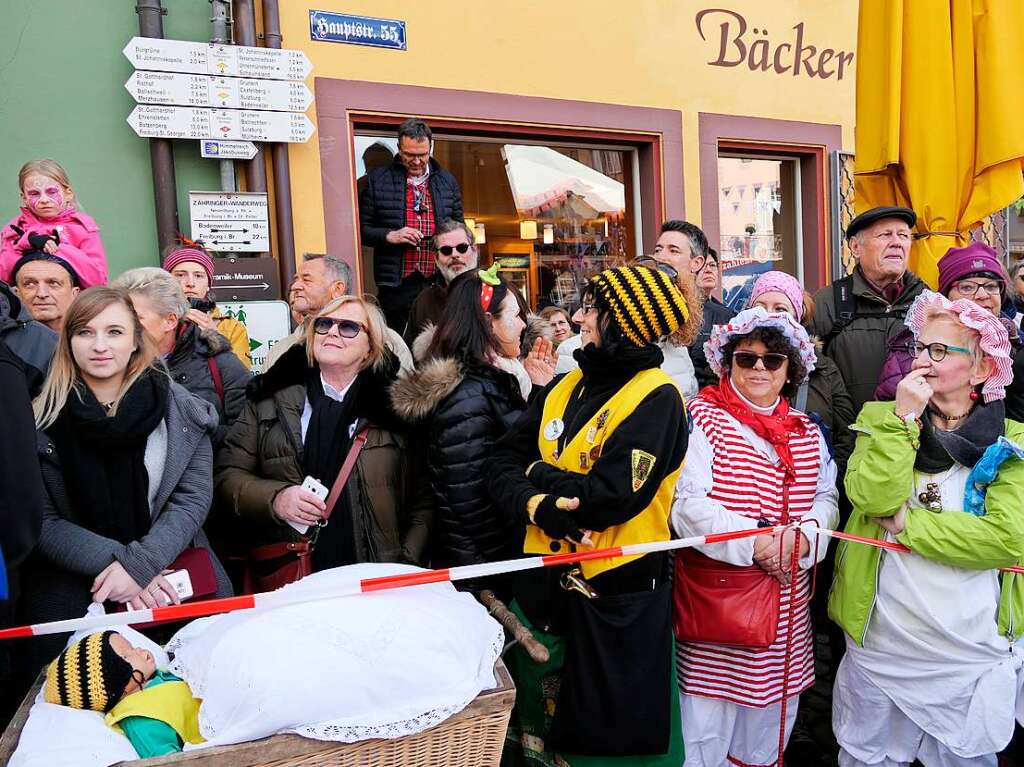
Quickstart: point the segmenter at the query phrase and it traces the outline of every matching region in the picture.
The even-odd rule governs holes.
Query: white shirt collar
[[[350,389],[355,380],[354,378],[342,389],[340,391],[327,382],[321,372],[320,377],[325,395],[338,402],[342,402],[345,396]]]

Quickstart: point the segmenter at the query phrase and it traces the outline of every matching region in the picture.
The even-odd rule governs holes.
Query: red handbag
[[[780,604],[780,583],[757,566],[735,566],[715,560],[693,549],[688,548],[677,551],[674,574],[674,630],[678,641],[718,644],[751,648],[767,648],[775,642],[778,628]]]
[[[312,536],[302,536],[299,540],[266,544],[250,549],[247,555],[247,563],[243,579],[243,592],[256,593],[271,591],[298,580],[312,573],[312,555],[314,550],[317,527]],[[326,513],[319,526],[325,525],[337,500],[354,468],[359,454],[367,439],[368,427],[364,427],[355,435],[352,446],[335,480],[325,501]]]

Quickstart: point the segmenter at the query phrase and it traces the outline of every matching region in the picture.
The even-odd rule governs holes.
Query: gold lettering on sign
[[[786,40],[773,40],[766,28],[750,27],[742,15],[732,10],[723,8],[706,8],[697,13],[695,20],[697,30],[702,39],[717,45],[716,55],[708,65],[730,68],[744,65],[751,71],[767,72],[771,70],[780,75],[790,73],[795,77],[802,75],[827,80],[833,77],[839,82],[851,71],[855,53],[829,48],[820,49],[805,38],[805,27],[802,21],[793,26]]]

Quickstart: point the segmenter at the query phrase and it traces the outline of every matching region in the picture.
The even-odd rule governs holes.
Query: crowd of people
[[[80,617],[93,602],[115,611],[181,602],[173,577],[187,571],[192,599],[271,589],[316,571],[368,561],[446,567],[728,533],[739,537],[668,552],[597,559],[463,582],[463,589],[493,591],[550,652],[544,664],[514,646],[505,656],[518,690],[505,756],[508,764],[747,765],[809,764],[822,756],[795,750],[808,727],[802,700],[819,674],[834,682],[831,724],[843,767],[993,767],[1011,762],[1016,710],[1024,709],[1024,575],[1004,570],[1024,563],[1024,377],[1017,303],[1024,275],[981,242],[953,248],[940,260],[937,293],[907,269],[915,214],[904,207],[875,208],[858,215],[845,231],[857,268],[811,296],[794,277],[776,270],[761,273],[738,314],[716,300],[720,262],[699,226],[665,221],[652,253],[591,275],[578,304],[531,310],[521,292],[481,261],[455,178],[432,159],[430,127],[412,118],[398,129],[398,156],[361,183],[359,214],[363,244],[373,248],[377,298],[359,295],[348,262],[336,254],[305,254],[287,294],[296,327],[253,376],[245,326],[219,312],[211,289],[216,263],[202,244],[184,240],[152,266],[110,277],[99,227],[81,208],[66,172],[52,159],[26,163],[19,176],[22,210],[0,233],[0,407],[0,545],[11,590],[0,619],[12,625]],[[59,635],[0,646],[8,708],[67,639]],[[829,546],[834,529],[858,537]]]

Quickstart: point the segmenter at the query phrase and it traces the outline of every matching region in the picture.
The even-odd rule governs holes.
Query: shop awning
[[[573,213],[584,218],[594,218],[601,214],[621,214],[625,209],[624,185],[592,168],[548,147],[507,144],[502,149],[509,181],[517,209],[521,214],[534,215],[568,204]]]
[[[937,283],[937,261],[949,247],[966,244],[969,230],[984,218],[1024,195],[1021,160],[1024,156],[1024,130],[1019,122],[1024,111],[1024,92],[1019,83],[1018,39],[1024,26],[1024,3],[1015,0],[873,0],[860,3],[857,58],[855,206],[858,212],[880,205],[899,204],[914,208],[918,216],[917,232],[926,236],[916,241],[911,254],[911,269],[933,286]]]

